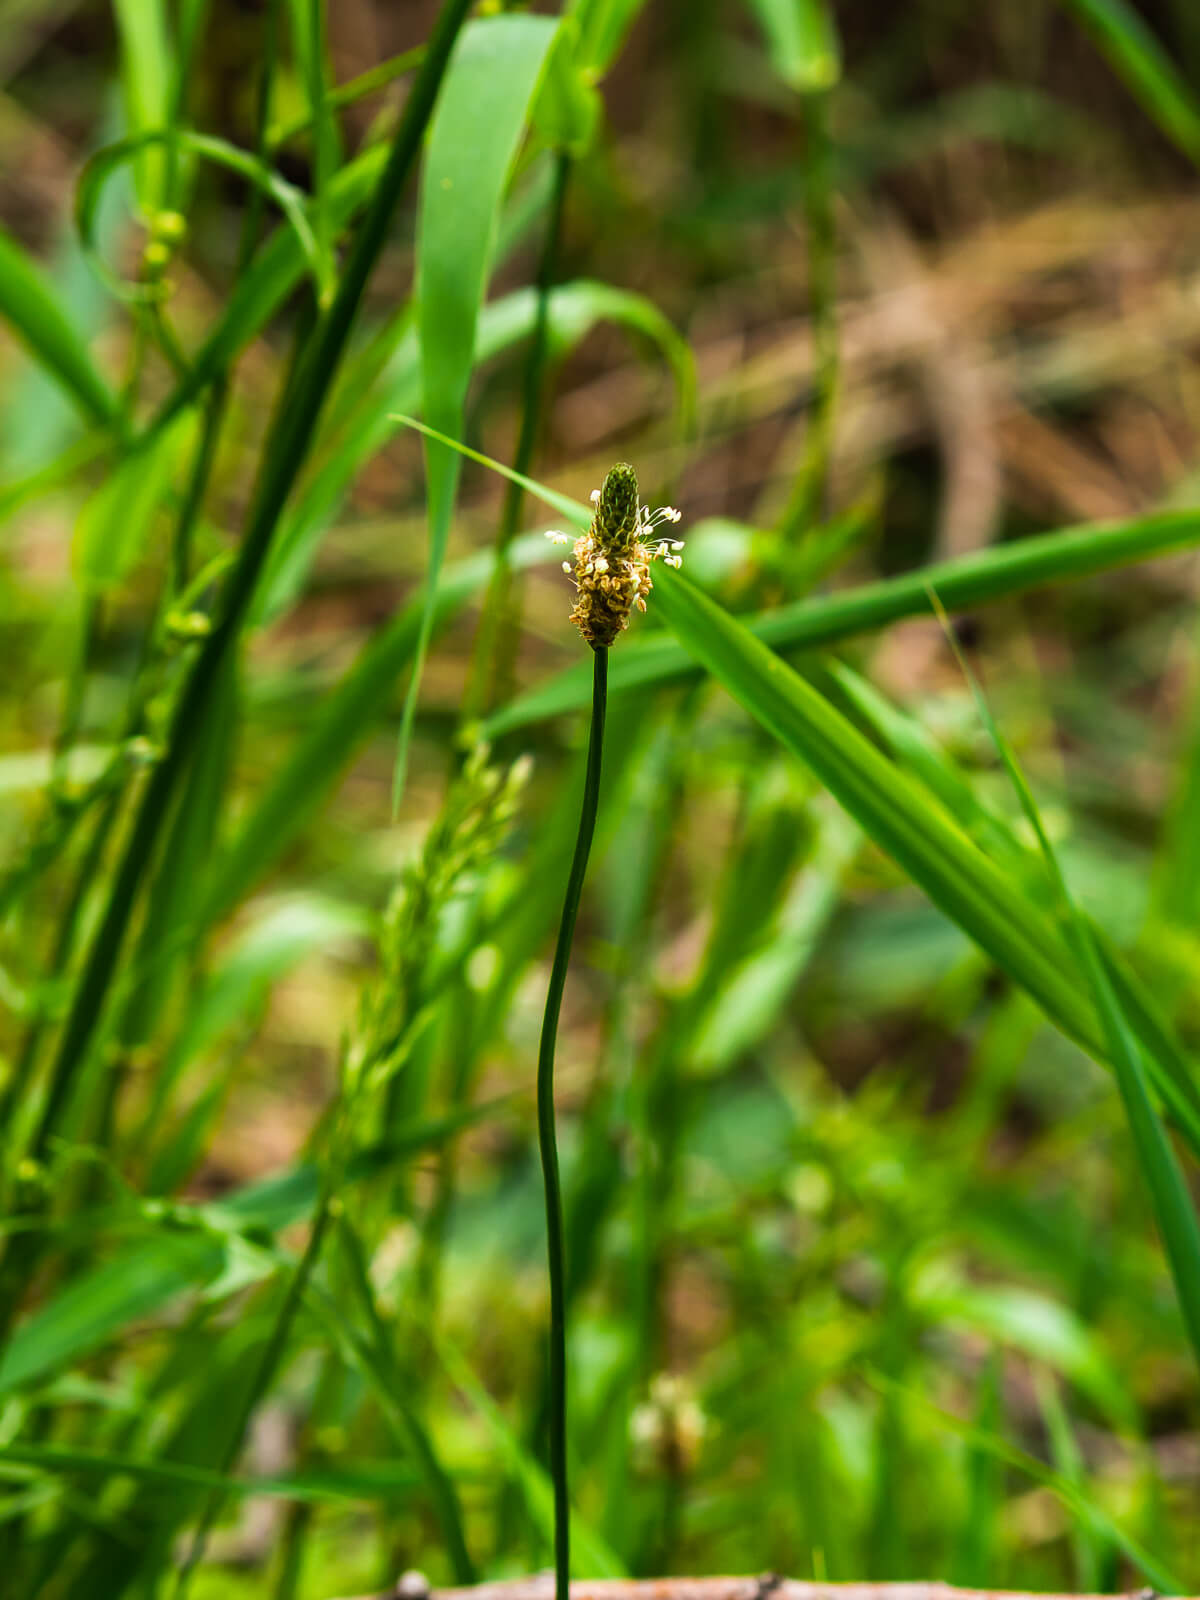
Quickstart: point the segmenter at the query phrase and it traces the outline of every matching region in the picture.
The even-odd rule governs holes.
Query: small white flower
[[[573,542],[569,535],[562,532],[551,530],[547,530],[545,536],[554,544],[562,546],[567,546]]]
[[[643,538],[664,522],[676,523],[680,520],[681,514],[677,509],[667,506],[651,511],[649,507],[643,505],[640,510],[640,531]]]

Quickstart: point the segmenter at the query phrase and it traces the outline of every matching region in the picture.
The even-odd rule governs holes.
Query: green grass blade
[[[688,342],[655,304],[643,295],[594,280],[582,279],[555,288],[550,295],[550,336],[556,355],[580,342],[599,321],[610,321],[641,337],[658,350],[669,366],[675,384],[677,412],[676,425],[682,438],[688,438],[694,433],[697,407],[697,381],[694,355]]]
[[[167,128],[171,107],[172,64],[164,0],[114,0],[114,9],[121,47],[121,73],[127,125],[133,135]],[[162,150],[146,150],[137,160],[134,171],[136,194],[144,217],[151,220],[166,202],[167,159]]]
[[[605,74],[622,48],[626,35],[645,4],[645,0],[573,0],[569,11],[580,23],[581,39],[578,59],[597,79]]]
[[[1101,1026],[1106,1055],[1114,1070],[1141,1171],[1151,1195],[1185,1325],[1196,1359],[1200,1364],[1200,1222],[1181,1167],[1152,1100],[1145,1064],[1134,1032],[1112,982],[1090,922],[1078,910],[1032,793],[1009,742],[1004,738],[972,673],[959,652],[979,713],[1038,842],[1047,871],[1071,933],[1079,965],[1090,988]]]
[[[0,314],[44,370],[69,395],[87,419],[111,425],[119,416],[118,401],[94,366],[84,342],[63,311],[58,297],[13,238],[0,228]]]
[[[362,1243],[345,1215],[339,1219],[339,1237],[351,1284],[363,1316],[363,1328],[351,1331],[345,1343],[378,1393],[386,1412],[398,1425],[398,1430],[415,1457],[434,1504],[456,1580],[460,1584],[475,1583],[477,1576],[466,1542],[463,1511],[454,1481],[442,1464],[429,1431],[408,1391],[417,1387],[402,1369],[394,1351],[394,1338],[380,1315]],[[315,1297],[323,1305],[328,1305],[324,1296]]]
[[[459,455],[490,468],[513,482],[518,483],[529,493],[553,509],[579,528],[586,528],[591,522],[591,511],[582,503],[556,491],[457,440],[426,422],[422,422],[413,417],[396,414],[395,420],[442,444]],[[590,667],[589,663],[589,692],[590,696]]]
[[[955,1435],[1051,1491],[1069,1511],[1086,1525],[1101,1530],[1120,1549],[1126,1558],[1161,1594],[1185,1593],[1185,1586],[1131,1535],[1112,1519],[1099,1503],[1068,1477],[1048,1467],[1044,1463],[1001,1436],[943,1410],[909,1388],[875,1370],[865,1375],[872,1387],[895,1394],[927,1417],[934,1425]]]
[[[801,93],[827,91],[837,83],[841,75],[841,53],[836,28],[826,0],[750,0],[765,34],[772,63],[784,82]]]
[[[782,607],[740,621],[745,628],[776,650],[801,649],[827,645],[907,617],[928,613],[928,589],[933,586],[949,612],[991,603],[1025,590],[1146,560],[1200,541],[1200,511],[1164,512],[1118,524],[1069,528],[991,548],[971,556],[932,565],[914,573]],[[679,643],[663,637],[625,641],[611,663],[611,692],[688,679],[698,671],[695,661]],[[487,721],[484,732],[493,739],[524,725],[586,706],[590,693],[590,674],[585,666],[572,669],[521,697]]]
[[[457,437],[473,363],[477,322],[492,262],[503,192],[531,101],[557,22],[551,18],[511,15],[477,21],[465,29],[448,72],[431,129],[423,176],[417,240],[417,321],[421,350],[424,412],[432,427]],[[393,787],[393,808],[402,794],[422,669],[432,628],[437,589],[456,498],[460,459],[454,452],[430,443],[426,450],[429,551],[425,608],[402,716]]]
[[[340,109],[352,105],[362,98],[375,93],[420,66],[424,56],[424,46],[417,46],[375,66],[338,85],[328,96],[330,109]],[[307,132],[312,125],[312,115],[303,112],[288,122],[269,128],[267,142],[273,148],[285,144],[300,134]]]
[[[75,1279],[17,1327],[0,1360],[0,1395],[30,1384],[100,1349],[130,1322],[153,1315],[180,1293],[215,1283],[226,1266],[228,1239],[261,1230],[274,1233],[310,1215],[319,1193],[319,1174],[314,1166],[300,1165],[243,1187],[213,1207],[180,1205],[165,1217],[163,1232],[136,1244],[128,1243],[104,1264]],[[364,1182],[423,1150],[435,1148],[467,1127],[494,1115],[506,1102],[493,1101],[398,1130],[390,1141],[361,1151],[347,1163],[346,1183]]]
[[[1200,104],[1170,58],[1136,10],[1124,0],[1060,0],[1096,42],[1114,70],[1162,132],[1186,155],[1200,164]]]
[[[54,1475],[76,1475],[104,1479],[130,1477],[148,1483],[216,1490],[243,1499],[259,1495],[318,1502],[391,1498],[397,1491],[410,1491],[422,1481],[415,1472],[388,1462],[358,1462],[343,1468],[251,1477],[237,1477],[177,1461],[105,1452],[12,1442],[0,1447],[0,1461],[37,1468]]]
[[[950,1576],[954,1584],[967,1587],[984,1587],[992,1581],[996,1546],[1004,1497],[1001,1464],[987,1452],[971,1446],[966,1463],[966,1504]],[[983,1433],[997,1434],[1001,1424],[1003,1363],[998,1351],[992,1350],[978,1379],[974,1425]]]
[[[207,868],[212,856],[225,789],[232,768],[238,711],[237,661],[230,657],[223,667],[211,713],[199,732],[189,781],[183,786],[151,888],[131,967],[132,981],[126,991],[116,1035],[124,1049],[149,1041],[164,1008],[177,962],[188,950],[187,932],[193,924],[192,908],[203,892]]]
[[[1085,1493],[1087,1488],[1087,1473],[1085,1461],[1055,1379],[1050,1373],[1034,1369],[1035,1392],[1050,1446],[1051,1458],[1055,1469]],[[1075,1580],[1080,1592],[1103,1593],[1107,1539],[1085,1520],[1081,1518],[1073,1540],[1075,1559]]]
[[[534,1457],[529,1453],[457,1347],[435,1329],[429,1329],[430,1339],[448,1376],[484,1421],[495,1447],[519,1485],[529,1514],[548,1548],[552,1546],[554,1529],[553,1491],[549,1477]],[[620,1579],[628,1574],[618,1556],[578,1514],[571,1513],[572,1566],[600,1578]]]
[[[102,1270],[76,1279],[15,1331],[0,1361],[0,1393],[19,1388],[55,1371],[104,1344],[127,1323],[147,1315],[186,1290],[213,1280],[222,1267],[223,1253],[219,1238],[198,1232],[159,1237],[131,1250]]]
[[[321,280],[331,287],[333,274],[333,226],[327,202],[329,183],[340,161],[340,138],[330,99],[329,69],[324,0],[290,0],[293,42],[300,60],[302,79],[307,97],[309,122],[313,136],[312,188],[317,251],[322,267]]]
[[[657,601],[680,640],[749,713],[809,767],[854,818],[955,923],[1038,1002],[1056,1024],[1092,1052],[1104,1056],[1103,1039],[1090,998],[1073,977],[1071,953],[1061,934],[940,809],[930,805],[921,790],[835,711],[829,703],[734,619],[679,576],[666,572],[656,582]]]
[[[1017,839],[1004,817],[984,807],[954,763],[917,724],[892,707],[874,688],[843,664],[805,669],[811,682],[851,716],[897,763],[915,776],[946,811],[990,857],[1028,891],[1039,893],[1046,880],[1038,853]],[[1160,1093],[1194,1148],[1200,1153],[1200,1102],[1195,1065],[1154,997],[1112,941],[1093,924],[1092,933],[1119,1001],[1150,1059]]]

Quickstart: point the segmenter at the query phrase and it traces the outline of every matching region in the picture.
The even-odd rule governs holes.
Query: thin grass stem
[[[421,45],[384,61],[331,90],[328,96],[328,104],[331,110],[340,110],[375,92],[387,87],[398,78],[420,67],[424,60],[427,46]],[[311,111],[305,111],[286,124],[282,124],[270,130],[268,138],[270,147],[274,149],[309,131],[313,124]]]
[[[250,1423],[275,1377],[318,1260],[333,1213],[344,1166],[343,1143],[335,1120],[344,1107],[341,1103],[332,1111],[335,1122],[331,1138],[332,1148],[323,1165],[319,1195],[305,1249],[292,1272],[252,1384],[241,1405],[218,1466],[221,1479],[231,1476]],[[225,1487],[216,1487],[209,1494],[190,1542],[186,1556],[177,1573],[172,1600],[183,1600],[206,1549],[208,1537],[219,1516],[226,1499]]]
[[[567,1471],[566,1280],[564,1259],[562,1201],[555,1128],[553,1074],[558,1024],[580,898],[597,817],[607,701],[608,650],[602,647],[593,651],[593,700],[588,755],[578,833],[559,926],[540,1039],[537,1081],[537,1109],[539,1144],[544,1180],[550,1289],[549,1415],[551,1473],[554,1487],[556,1600],[569,1600],[569,1505]]]

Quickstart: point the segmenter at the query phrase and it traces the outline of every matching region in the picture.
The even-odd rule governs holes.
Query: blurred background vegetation
[[[394,417],[413,412],[582,502],[615,459],[682,510],[686,574],[730,613],[771,613],[892,582],[876,614],[772,641],[1018,884],[1032,835],[919,576],[940,562],[978,577],[937,587],[1033,789],[1072,890],[1151,993],[1188,1083],[1200,1030],[1200,754],[1194,617],[1200,523],[1200,13],[1186,0],[596,2],[570,7],[477,7],[312,436],[285,469],[290,498],[200,715],[178,722],[273,458],[439,8],[358,0],[0,0],[0,1041],[6,1255],[0,1273],[0,1529],[5,1595],[331,1598],[421,1567],[436,1583],[534,1570],[548,1563],[544,1224],[532,1107],[537,1028],[578,807],[587,691],[566,581],[540,530],[563,520],[468,461],[450,514],[448,464]],[[937,1577],[987,1587],[1200,1589],[1200,1421],[1195,1368],[1146,1178],[1112,1075],[898,866],[749,712],[673,649],[657,599],[616,647],[603,805],[559,1042],[559,1112],[566,1192],[577,1564],[587,1574],[777,1570],[828,1579]],[[1020,540],[1110,522],[1130,532],[1119,553],[996,579]],[[140,843],[134,821],[168,749],[189,742],[159,837]],[[402,725],[423,616],[433,630],[409,739]],[[137,869],[100,982],[124,862]],[[436,608],[422,598],[446,540]]]

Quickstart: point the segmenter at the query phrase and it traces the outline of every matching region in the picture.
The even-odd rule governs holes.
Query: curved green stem
[[[567,886],[547,996],[539,1050],[537,1085],[538,1132],[545,1191],[551,1310],[550,1325],[550,1454],[554,1491],[556,1600],[569,1600],[569,1506],[567,1476],[567,1415],[565,1274],[562,1205],[555,1128],[553,1074],[558,1022],[580,898],[597,816],[607,698],[608,650],[603,647],[594,651],[593,701],[588,757],[578,834]]]

